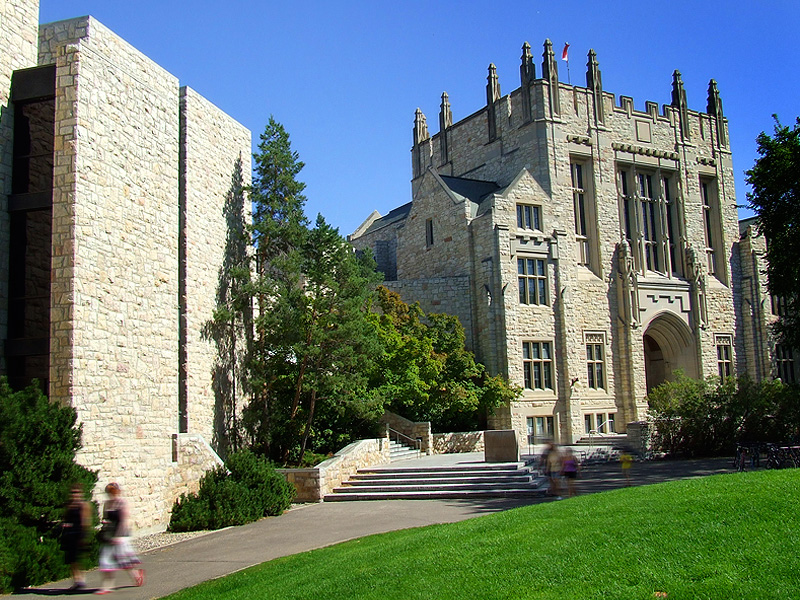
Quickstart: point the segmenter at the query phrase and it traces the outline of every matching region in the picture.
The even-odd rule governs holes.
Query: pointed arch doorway
[[[669,313],[663,313],[651,321],[643,337],[643,346],[647,389],[648,393],[660,384],[673,379],[676,371],[681,370],[689,377],[698,377],[695,337],[682,319]]]

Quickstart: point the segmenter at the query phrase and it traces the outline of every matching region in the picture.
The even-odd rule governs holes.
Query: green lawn
[[[171,599],[213,598],[219,600],[313,599],[475,599],[650,599],[665,591],[669,599],[699,600],[800,598],[800,469],[715,476],[619,490],[517,509],[456,523],[381,534],[269,562],[171,595]]]

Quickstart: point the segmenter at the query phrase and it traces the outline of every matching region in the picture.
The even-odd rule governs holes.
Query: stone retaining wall
[[[414,422],[393,413],[386,411],[380,420],[388,426],[388,427],[413,440],[420,440],[420,451],[425,454],[429,455],[433,453],[433,439],[430,422]],[[405,443],[411,443],[410,440],[400,440]]]
[[[478,452],[484,451],[484,431],[476,431],[474,432],[443,433],[433,434],[433,454],[439,454]]]
[[[373,466],[388,464],[390,460],[388,439],[384,438],[360,440],[349,445],[340,451],[333,457],[312,468],[294,469],[277,469],[295,488],[297,492],[296,501],[303,502],[320,502],[328,494],[360,469]]]

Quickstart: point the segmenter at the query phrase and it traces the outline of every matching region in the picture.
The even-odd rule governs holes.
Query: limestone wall
[[[323,500],[324,496],[333,492],[333,490],[362,468],[387,464],[390,462],[388,439],[383,438],[378,439],[360,440],[352,443],[340,451],[333,457],[312,468],[298,469],[277,469],[295,488],[297,492],[296,500],[300,502],[318,502]]]
[[[404,436],[399,439],[400,443],[408,445],[412,444],[412,440],[420,440],[420,451],[424,454],[431,454],[433,451],[433,441],[430,422],[414,422],[399,415],[386,411],[381,418],[381,422],[385,423],[389,428],[400,433]]]
[[[5,0],[0,5],[0,77],[0,239],[5,240],[9,238],[8,196],[11,192],[11,174],[13,143],[13,117],[9,103],[11,79],[14,70],[36,66],[37,60],[39,0]],[[0,244],[0,298],[8,298],[8,250],[5,244]],[[0,340],[7,337],[7,304],[4,300],[0,305]],[[4,358],[0,355],[0,371],[5,369]]]
[[[445,313],[457,316],[466,333],[466,345],[469,349],[474,347],[474,328],[475,324],[472,314],[472,310],[470,290],[471,286],[469,276],[460,277],[440,277],[428,279],[421,279],[390,281],[383,282],[384,287],[401,295],[404,302],[409,303],[418,302],[425,313]]]
[[[229,301],[233,283],[228,270],[243,259],[247,249],[242,237],[245,222],[249,220],[250,211],[242,187],[250,184],[250,131],[191,89],[184,86],[181,90],[181,199],[183,243],[182,265],[185,275],[185,288],[181,291],[184,302],[185,355],[180,357],[186,378],[183,392],[187,411],[184,425],[187,432],[200,434],[222,452],[227,448],[226,431],[235,426],[237,412],[241,410],[244,380],[241,365],[244,343],[242,330],[215,326],[211,321],[216,307]]]
[[[476,432],[441,433],[433,434],[433,454],[439,454],[482,452],[484,449],[484,431],[478,431]]]
[[[171,484],[175,499],[182,494],[198,493],[200,480],[204,474],[211,469],[224,466],[223,462],[201,435],[193,434],[173,434],[173,458],[177,458],[177,468],[172,471]]]
[[[172,435],[177,431],[178,391],[178,242],[179,238],[178,183],[178,80],[90,17],[42,26],[40,60],[57,64],[51,347],[51,399],[73,404],[84,427],[80,460],[99,473],[98,489],[112,478],[119,482],[131,502],[132,525],[135,530],[164,529],[173,497],[168,482],[173,472]]]

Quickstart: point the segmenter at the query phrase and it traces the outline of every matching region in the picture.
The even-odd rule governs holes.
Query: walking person
[[[557,497],[560,500],[560,486],[559,477],[561,470],[561,452],[554,443],[550,443],[548,449],[546,459],[546,472],[549,482],[548,495]]]
[[[61,540],[62,549],[65,553],[65,560],[70,566],[73,584],[68,591],[77,592],[83,590],[86,586],[82,563],[86,551],[87,541],[87,534],[91,521],[91,508],[84,496],[84,489],[81,483],[76,483],[71,486],[70,500],[66,506],[62,525]]]
[[[102,587],[95,594],[107,594],[113,591],[114,582],[116,571],[125,570],[131,574],[136,586],[141,586],[144,581],[144,571],[141,567],[141,561],[135,553],[130,542],[128,524],[128,515],[127,504],[122,497],[120,486],[116,483],[109,483],[104,490],[108,497],[103,507],[103,520],[100,532],[101,546],[99,564],[103,577]]]
[[[567,487],[568,497],[572,497],[576,496],[576,481],[580,467],[578,460],[571,448],[567,447],[565,450],[562,464],[561,473],[566,482]]]
[[[626,486],[631,486],[631,479],[630,472],[633,462],[633,456],[627,448],[624,448],[620,454],[619,458],[621,465],[622,472],[624,476]]]

